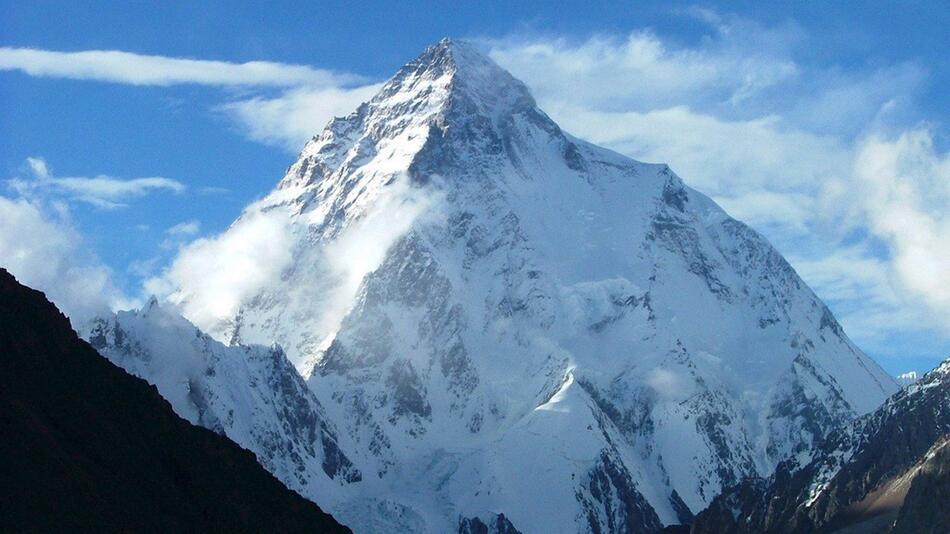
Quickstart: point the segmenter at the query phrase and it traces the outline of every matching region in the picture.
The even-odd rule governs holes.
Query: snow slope
[[[255,453],[260,463],[288,486],[315,501],[331,504],[345,498],[347,486],[362,479],[362,475],[339,447],[336,428],[327,418],[321,405],[287,360],[279,347],[226,346],[204,334],[175,312],[160,305],[154,299],[140,311],[119,312],[113,316],[94,318],[83,334],[93,347],[115,364],[155,385],[181,418],[223,434]]]
[[[251,280],[234,303],[222,306],[205,290],[218,282],[214,270],[196,286],[182,279],[169,299],[193,322],[225,344],[279,344],[314,394],[308,402],[337,433],[340,446],[362,475],[337,498],[325,497],[338,485],[313,468],[295,474],[264,464],[358,531],[393,530],[443,532],[502,517],[521,532],[582,531],[654,531],[702,509],[725,487],[748,475],[768,475],[779,461],[806,451],[831,428],[874,409],[899,386],[850,342],[830,312],[763,237],[687,186],[667,166],[641,163],[567,135],[538,108],[526,87],[467,43],[443,40],[401,69],[373,99],[311,139],[274,191],[250,207],[219,240],[235,240],[265,219],[288,249],[267,265],[274,273]],[[254,451],[261,445],[245,437],[258,425],[273,425],[268,413],[250,416],[247,427],[222,428]],[[179,381],[186,370],[158,361],[141,374]],[[219,379],[224,390],[249,377],[237,374]],[[177,408],[188,401],[179,390],[167,395]]]

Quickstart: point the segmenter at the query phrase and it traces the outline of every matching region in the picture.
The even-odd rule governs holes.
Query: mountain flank
[[[255,455],[214,432],[194,426],[177,416],[156,389],[106,360],[74,333],[67,318],[39,292],[21,285],[5,270],[0,268],[0,531],[11,531],[236,532],[350,532],[316,506],[284,486],[257,463]]]
[[[774,474],[766,479],[750,479],[725,491],[697,516],[690,529],[679,531],[697,533],[802,533],[825,532],[858,533],[950,533],[950,374],[950,358],[917,382],[894,395],[879,409],[833,432],[802,460],[791,459],[780,464]]]

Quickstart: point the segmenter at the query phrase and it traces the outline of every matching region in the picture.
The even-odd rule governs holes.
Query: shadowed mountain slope
[[[188,531],[202,532],[219,531],[349,532],[330,516],[279,482],[257,463],[254,455],[226,438],[182,420],[152,386],[110,363],[73,332],[67,319],[41,293],[19,284],[6,270],[0,269],[0,531],[128,531],[151,532]]]
[[[768,479],[751,479],[727,490],[713,501],[708,509],[699,514],[689,531],[694,534],[717,533],[810,533],[814,532],[911,533],[950,532],[950,439],[950,363],[948,359],[916,383],[895,394],[879,409],[831,433],[806,459],[784,461]]]

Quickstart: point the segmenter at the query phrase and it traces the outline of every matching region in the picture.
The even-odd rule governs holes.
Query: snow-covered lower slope
[[[342,499],[320,503],[357,531],[398,530],[440,532],[503,522],[521,531],[651,532],[703,509],[722,488],[750,475],[768,475],[780,460],[804,453],[831,428],[876,408],[898,385],[848,340],[831,313],[765,239],[684,183],[666,166],[637,162],[567,135],[538,108],[525,86],[467,44],[444,40],[401,69],[373,99],[311,140],[274,191],[246,211],[219,240],[236,241],[262,223],[287,250],[267,263],[271,275],[254,270],[235,303],[214,302],[206,289],[232,273],[209,270],[198,286],[181,279],[169,299],[206,332],[227,343],[280,343],[322,407],[362,479],[351,483]],[[314,487],[331,483],[319,472]]]
[[[313,500],[330,504],[345,499],[347,486],[362,479],[362,475],[340,448],[335,427],[327,418],[320,404],[278,347],[248,346],[226,346],[204,334],[181,316],[151,300],[146,308],[94,319],[83,333],[92,346],[114,363],[155,385],[182,418],[225,435],[256,454],[260,463],[287,485]]]

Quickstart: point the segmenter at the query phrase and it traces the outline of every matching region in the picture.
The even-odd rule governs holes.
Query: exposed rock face
[[[950,511],[947,506],[950,501],[950,440],[945,439],[937,445],[925,456],[900,509],[899,515],[891,531],[896,533],[913,532],[937,534],[950,531]]]
[[[487,524],[478,518],[461,518],[459,524],[459,534],[521,534],[502,513],[492,517]]]
[[[768,476],[778,462],[807,450],[834,427],[876,408],[898,386],[850,342],[828,310],[764,238],[688,187],[667,166],[640,163],[569,136],[539,109],[525,86],[466,43],[442,41],[402,68],[373,99],[346,117],[335,119],[303,151],[273,192],[247,209],[229,232],[264,216],[280,221],[292,250],[278,277],[266,281],[231,314],[212,317],[199,313],[201,292],[183,286],[171,298],[197,325],[225,343],[279,343],[314,394],[315,433],[332,437],[352,464],[331,477],[325,470],[291,471],[290,460],[265,462],[281,479],[326,503],[322,486],[347,488],[329,507],[355,529],[454,531],[462,517],[488,525],[500,512],[521,531],[653,532],[703,509],[721,489],[749,476]],[[302,456],[308,442],[276,447]],[[248,444],[267,452],[272,445],[259,440]]]
[[[227,439],[179,418],[154,388],[107,361],[73,332],[68,321],[41,293],[20,285],[7,271],[0,269],[0,490],[0,531],[9,532],[202,532],[213,531],[256,532],[277,529],[283,532],[350,532],[313,504],[284,486],[258,464],[253,455]]]
[[[945,532],[950,522],[947,494],[950,484],[950,359],[890,399],[879,409],[834,432],[807,456],[782,462],[772,477],[747,481],[726,491],[698,516],[692,526],[692,533],[718,532],[755,533],[830,532],[848,528],[864,532]]]

